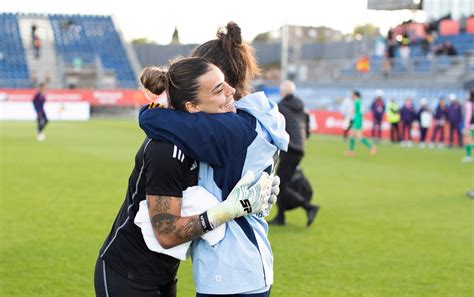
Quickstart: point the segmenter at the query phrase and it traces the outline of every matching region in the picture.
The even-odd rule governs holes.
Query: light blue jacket
[[[257,244],[252,243],[245,230],[234,220],[227,223],[226,234],[223,240],[215,246],[210,246],[206,241],[199,239],[193,242],[192,254],[194,279],[197,292],[205,294],[221,294],[254,293],[267,291],[273,282],[273,257],[271,247],[268,238],[268,225],[264,219],[256,215],[249,215],[244,218],[251,227],[251,231],[255,236]],[[270,166],[274,167],[274,155],[279,150],[287,150],[289,137],[285,130],[285,119],[278,111],[277,104],[267,99],[263,92],[251,94],[236,102],[237,109],[248,112],[257,119],[256,126],[257,136],[248,147],[242,173],[252,169],[256,174],[256,179],[260,177],[261,173]],[[206,163],[200,162],[200,179],[199,184],[220,199],[222,199],[221,191],[214,181],[214,169]],[[242,166],[242,164],[233,164],[233,166]]]

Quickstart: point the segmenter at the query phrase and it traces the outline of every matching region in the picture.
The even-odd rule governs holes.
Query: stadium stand
[[[20,14],[18,17],[18,21],[21,37],[25,51],[25,57],[28,65],[31,84],[35,85],[42,82],[47,83],[49,88],[63,88],[61,70],[60,70],[54,46],[54,37],[49,19],[47,15],[39,14]],[[34,39],[38,39],[40,47],[37,52],[34,45]]]
[[[94,16],[72,15],[51,15],[50,18],[55,38],[56,51],[62,58],[65,63],[72,63],[80,59],[84,65],[96,63],[96,59],[99,59],[104,69],[111,69],[115,72],[118,83],[118,87],[125,88],[133,88],[137,86],[135,75],[129,61],[124,47],[115,28],[114,24],[110,16]]]
[[[25,53],[20,34],[20,30],[18,24],[18,19],[16,14],[6,13],[0,13],[0,87],[4,87],[23,88],[30,87],[30,81],[27,63],[25,57]]]
[[[0,37],[8,42],[0,43],[0,87],[9,88],[24,88],[33,87],[36,83],[48,80],[50,88],[87,88],[102,89],[137,88],[136,76],[141,66],[153,64],[162,65],[178,54],[186,55],[197,45],[157,45],[153,44],[137,45],[132,49],[123,40],[111,16],[77,15],[16,14],[2,13],[0,17]],[[315,42],[311,43],[302,42],[290,50],[292,78],[298,83],[337,85],[346,85],[424,88],[433,85],[442,88],[452,88],[459,87],[467,76],[474,74],[474,33],[473,35],[474,17],[466,19],[466,24],[461,26],[461,33],[449,34],[435,34],[428,44],[420,41],[426,36],[426,24],[414,23],[401,24],[394,29],[395,34],[404,34],[402,26],[406,26],[414,35],[410,38],[408,59],[401,56],[399,45],[394,51],[394,58],[389,61],[376,49],[378,44],[385,44],[384,38],[320,43]],[[254,43],[259,62],[264,68],[271,69],[279,66],[282,48],[280,42],[268,43]],[[38,35],[42,42],[41,59],[34,57],[31,29],[34,24],[38,26]],[[454,46],[457,55],[435,54],[435,49],[447,42]],[[438,30],[445,27],[454,27],[443,21],[439,23]]]
[[[474,53],[474,33],[460,33],[462,34],[450,35],[444,35],[440,36],[435,40],[433,44],[435,47],[438,45],[448,41],[452,44],[460,56],[461,55],[462,55],[470,53]]]
[[[137,88],[136,75],[139,65],[134,60],[127,46],[121,37],[110,16],[57,15],[0,13],[0,78],[0,88],[26,88],[33,87],[38,83],[46,81],[51,88],[85,87],[90,88]],[[39,52],[35,52],[35,37],[39,40],[40,48]],[[84,77],[90,81],[84,83],[76,82]],[[75,75],[74,83],[70,83],[71,75]]]

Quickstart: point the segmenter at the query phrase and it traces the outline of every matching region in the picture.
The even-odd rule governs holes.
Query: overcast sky
[[[236,0],[232,1],[199,0],[100,0],[1,0],[0,12],[22,12],[113,15],[119,28],[127,40],[142,37],[146,37],[161,44],[168,44],[176,25],[178,29],[181,43],[201,43],[214,37],[217,29],[231,20],[236,22],[241,26],[244,39],[250,41],[259,33],[276,30],[284,24],[315,26],[325,26],[340,30],[344,33],[351,32],[356,25],[367,23],[371,23],[380,27],[384,33],[392,26],[412,17],[412,12],[408,11],[391,12],[366,10],[368,0]]]

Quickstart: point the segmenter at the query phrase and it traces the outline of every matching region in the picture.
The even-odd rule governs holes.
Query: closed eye
[[[223,90],[223,83],[219,83],[218,85],[213,88],[212,92],[218,94],[216,93],[221,93]]]

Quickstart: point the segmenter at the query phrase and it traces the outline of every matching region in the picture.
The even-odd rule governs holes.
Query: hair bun
[[[230,44],[234,46],[237,45],[241,45],[242,43],[241,29],[237,23],[233,22],[229,22],[226,26],[226,27],[218,31],[217,36],[220,39],[226,44]]]
[[[152,93],[156,95],[160,95],[164,91],[166,90],[166,85],[168,84],[167,77],[167,73],[161,70],[160,68],[152,66],[147,66],[149,67],[145,67],[140,76],[140,81],[143,87],[148,90]]]

